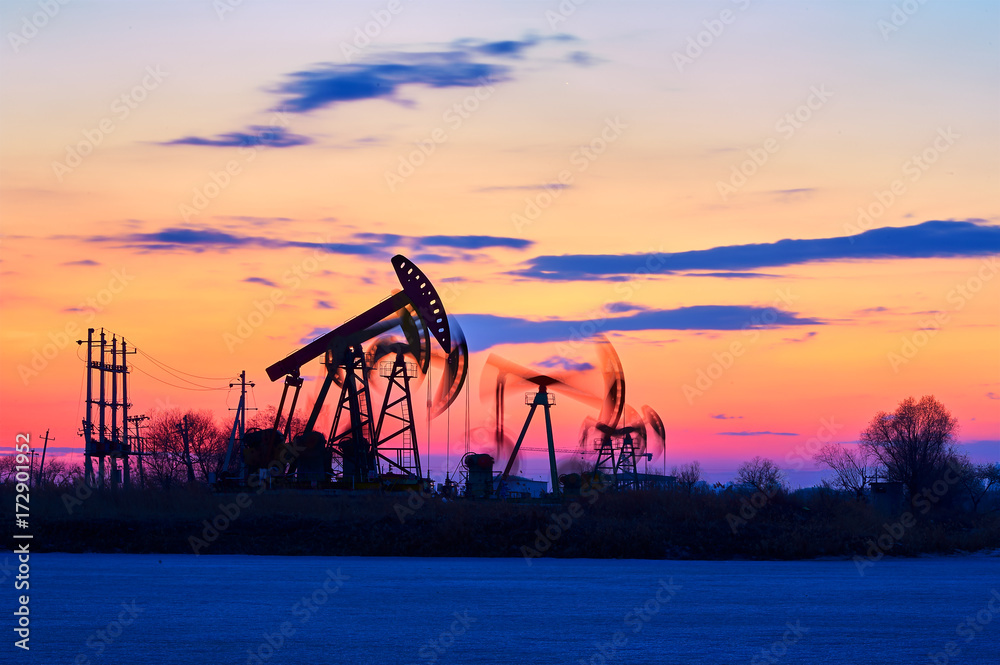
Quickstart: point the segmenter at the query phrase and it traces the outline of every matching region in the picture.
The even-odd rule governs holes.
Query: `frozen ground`
[[[467,664],[736,663],[993,663],[1000,652],[1000,555],[884,559],[865,569],[863,577],[850,559],[793,562],[596,560],[499,559],[425,559],[79,554],[46,554],[31,556],[31,652],[14,649],[11,629],[0,651],[0,662],[43,664],[157,663],[200,664],[361,664],[458,663]],[[8,607],[15,606],[10,568],[3,575]],[[12,554],[0,554],[0,561],[13,561]]]

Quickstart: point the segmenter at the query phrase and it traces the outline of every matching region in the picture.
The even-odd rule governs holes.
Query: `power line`
[[[228,387],[193,387],[178,385],[165,381],[147,372],[134,363],[129,367],[138,371],[150,378],[164,384],[175,388],[194,391],[211,391],[228,390]]]
[[[169,374],[174,378],[186,382],[196,387],[192,390],[218,390],[219,388],[204,386],[178,375],[179,374],[210,381],[228,381],[234,377],[206,377],[186,372],[173,367],[164,362],[159,360],[143,350],[133,343],[132,347],[134,351],[148,359],[159,369]],[[154,376],[138,368],[137,369],[151,378],[167,385],[184,389],[189,389],[182,386],[177,386]],[[104,329],[114,335],[118,334],[113,331]],[[118,335],[124,341],[125,335]]]
[[[200,385],[182,376],[178,376],[181,374],[212,381],[217,380],[221,380],[229,381],[232,377],[221,378],[207,377],[203,377],[178,370],[158,360],[142,350],[138,352],[148,359],[159,368],[178,379],[194,385]]]

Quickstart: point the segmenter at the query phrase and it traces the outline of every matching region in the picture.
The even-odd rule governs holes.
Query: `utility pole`
[[[127,417],[127,422],[134,423],[135,432],[131,440],[134,441],[135,451],[133,454],[136,458],[139,475],[139,488],[145,488],[145,480],[143,462],[143,458],[145,451],[143,444],[144,438],[140,433],[141,421],[149,420],[147,416],[141,414]]]
[[[106,405],[105,396],[106,342],[104,329],[102,328],[100,336],[100,363],[99,408],[98,447],[99,460],[98,485],[102,490],[105,489],[105,458],[108,448],[108,444],[106,439],[105,422],[105,409]]]
[[[36,482],[44,482],[44,477],[43,473],[45,457],[47,448],[47,444],[50,439],[49,433],[50,431],[48,428],[44,437],[44,442],[40,465],[38,474],[36,478]],[[51,440],[54,440],[54,437],[51,437]]]
[[[244,369],[240,374],[240,383],[231,382],[228,387],[232,388],[237,385],[241,386],[240,400],[236,409],[237,413],[235,417],[226,454],[220,474],[228,474],[233,452],[236,448],[236,441],[238,441],[241,449],[238,453],[240,458],[240,478],[243,477],[244,462],[242,453],[242,443],[244,439],[246,426],[246,412],[247,408],[246,391],[247,386],[254,387],[255,383],[246,381],[246,373]],[[284,403],[285,394],[283,391],[282,400],[276,414],[276,419],[280,419]],[[280,429],[280,423],[276,420],[274,427],[275,431]],[[286,436],[290,426],[290,418],[285,430]],[[293,397],[292,411],[294,411],[295,401]],[[240,436],[236,438],[237,431]],[[256,406],[251,408],[256,411]]]
[[[186,414],[183,418],[183,426],[178,423],[177,428],[182,437],[183,445],[183,453],[184,459],[187,469],[187,479],[188,483],[195,483],[195,477],[190,454],[189,439],[188,417]]]
[[[92,460],[92,455],[94,451],[92,419],[92,407],[93,403],[92,386],[93,380],[92,376],[93,362],[93,339],[94,329],[89,327],[87,343],[87,388],[86,419],[84,423],[83,432],[85,443],[85,484],[89,487],[94,487],[94,474]],[[77,344],[83,344],[82,340],[78,340]]]
[[[246,380],[246,371],[242,370],[240,376],[240,383],[241,391],[240,406],[238,407],[239,427],[239,432],[241,443],[245,435],[246,423],[247,399],[246,401],[247,386],[253,388],[255,384]],[[286,427],[286,434],[290,427],[289,423]],[[230,388],[237,384],[230,383]],[[256,410],[255,406],[250,410]]]
[[[129,458],[130,452],[128,426],[129,417],[128,412],[128,375],[126,342],[124,338],[121,339],[121,365],[120,370],[122,377],[122,428],[121,445],[123,464],[123,485],[126,490],[130,489],[131,482],[130,473]]]
[[[111,391],[111,400],[110,453],[110,483],[112,490],[117,490],[119,486],[119,473],[117,459],[120,449],[120,441],[117,424],[118,410],[118,382],[117,378],[118,366],[118,351],[117,336],[113,333],[111,345],[111,376],[112,380]]]
[[[33,461],[36,453],[34,449],[30,449],[29,472],[29,476],[28,483],[29,487],[33,487]],[[34,479],[37,480],[37,478]]]
[[[114,488],[121,484],[127,489],[130,483],[130,469],[128,459],[130,453],[128,428],[129,416],[127,355],[136,353],[135,349],[129,350],[123,337],[120,341],[114,332],[110,341],[110,363],[108,359],[108,342],[105,329],[101,329],[99,342],[94,339],[95,328],[88,328],[87,340],[77,340],[77,344],[87,344],[87,382],[86,419],[81,432],[85,440],[85,479],[89,487],[104,488],[107,482]],[[96,482],[92,460],[95,454],[98,458],[99,466]],[[105,472],[105,459],[110,456],[110,477]],[[95,426],[93,418],[93,408],[96,404],[98,408],[98,421]],[[94,393],[94,371],[99,382],[96,399]],[[118,471],[117,460],[120,456],[122,460],[122,474]],[[100,348],[99,360],[94,360],[94,350]],[[109,402],[107,381],[108,377],[111,381]],[[110,427],[107,418],[107,408],[110,408]],[[119,393],[119,379],[122,387]]]

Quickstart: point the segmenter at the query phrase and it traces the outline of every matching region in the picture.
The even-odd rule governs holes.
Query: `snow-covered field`
[[[457,663],[469,664],[736,663],[991,663],[1000,651],[1000,555],[994,554],[880,560],[862,571],[850,559],[791,562],[598,560],[441,559],[74,554],[32,555],[30,577],[31,651],[15,649],[9,628],[0,663],[175,663],[182,664]],[[10,567],[4,573],[8,599],[15,594]],[[0,554],[0,562],[14,560],[13,554]]]

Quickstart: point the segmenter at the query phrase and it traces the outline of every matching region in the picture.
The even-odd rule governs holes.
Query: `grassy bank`
[[[959,513],[915,514],[913,523],[876,513],[870,506],[834,495],[818,495],[807,501],[787,495],[772,496],[762,507],[749,510],[748,495],[662,492],[592,495],[545,504],[451,501],[407,495],[317,495],[308,493],[214,494],[205,489],[181,488],[169,492],[157,491],[94,494],[81,499],[61,491],[34,491],[31,498],[30,532],[34,537],[32,551],[227,554],[409,556],[549,556],[553,557],[723,559],[731,558],[796,559],[830,556],[872,555],[873,550],[894,557],[1000,548],[1000,516]],[[13,521],[13,493],[3,490],[3,519]]]

